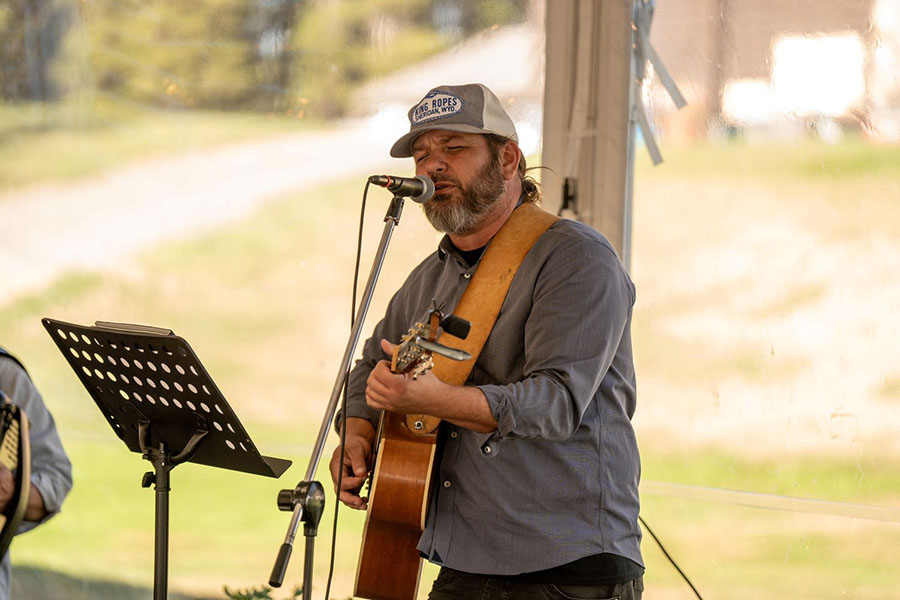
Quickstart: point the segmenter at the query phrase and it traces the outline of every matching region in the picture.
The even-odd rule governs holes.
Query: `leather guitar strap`
[[[517,207],[489,244],[467,288],[453,312],[455,316],[468,320],[471,324],[470,331],[464,340],[444,332],[439,338],[440,343],[469,352],[473,358],[465,361],[457,361],[435,354],[433,372],[443,382],[454,385],[464,385],[494,325],[513,279],[525,257],[536,241],[559,218],[530,203],[526,203]],[[406,418],[409,430],[424,434],[434,432],[441,420],[431,416],[410,414]],[[419,427],[412,426],[419,421]]]

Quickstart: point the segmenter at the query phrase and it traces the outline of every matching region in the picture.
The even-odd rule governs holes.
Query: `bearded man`
[[[393,157],[414,157],[416,173],[432,178],[436,194],[423,206],[430,223],[445,234],[437,250],[416,267],[392,299],[350,376],[346,419],[344,460],[337,449],[330,464],[341,502],[359,510],[367,507],[359,492],[373,466],[373,445],[380,411],[431,415],[441,420],[432,490],[418,551],[441,569],[428,598],[435,600],[454,598],[604,598],[639,599],[643,591],[638,489],[640,462],[631,419],[637,402],[630,329],[636,290],[610,243],[593,228],[560,218],[536,239],[515,272],[495,322],[464,385],[447,384],[430,372],[415,378],[392,372],[389,358],[401,337],[437,303],[451,311],[460,301],[486,252],[518,207],[540,201],[539,186],[527,175],[514,124],[495,95],[482,84],[436,87],[409,110],[410,130],[391,147]]]

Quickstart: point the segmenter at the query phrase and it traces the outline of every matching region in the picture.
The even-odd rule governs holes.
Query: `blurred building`
[[[897,139],[896,119],[900,106],[897,63],[900,32],[900,2],[896,0],[757,0],[748,3],[735,0],[684,0],[657,3],[650,39],[684,93],[690,105],[675,116],[660,86],[652,86],[649,96],[660,133],[671,138],[693,139],[710,134],[747,131],[771,135],[792,135],[813,126],[825,137],[851,128],[888,139]]]

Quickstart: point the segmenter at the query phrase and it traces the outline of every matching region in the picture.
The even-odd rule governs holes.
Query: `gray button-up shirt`
[[[560,220],[538,239],[515,276],[499,316],[467,382],[483,390],[499,428],[491,434],[481,434],[443,422],[432,497],[419,549],[429,560],[464,572],[506,575],[543,570],[595,554],[614,553],[642,564],[638,521],[640,461],[631,419],[635,409],[635,378],[629,329],[636,290],[609,242],[595,230],[574,221]],[[378,415],[364,403],[365,381],[377,361],[386,358],[378,345],[381,337],[396,343],[415,321],[421,321],[434,300],[445,305],[445,314],[458,303],[475,269],[466,265],[446,236],[437,251],[417,266],[390,302],[385,316],[363,348],[363,356],[350,375],[347,416],[365,417],[376,424]]]

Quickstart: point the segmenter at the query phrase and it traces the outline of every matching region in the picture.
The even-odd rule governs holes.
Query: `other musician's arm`
[[[31,450],[31,491],[25,516],[18,533],[26,531],[45,521],[59,512],[64,499],[72,487],[72,472],[71,465],[60,440],[53,417],[46,407],[40,394],[23,369],[10,361],[0,361],[0,377],[6,381],[8,395],[27,415],[29,422],[29,438]],[[39,506],[31,505],[40,502]]]
[[[48,514],[42,497],[39,491],[33,484],[30,484],[30,490],[23,519],[26,521],[37,522],[45,518]],[[7,506],[12,499],[15,492],[15,482],[13,474],[5,464],[0,463],[0,511],[5,510]]]

